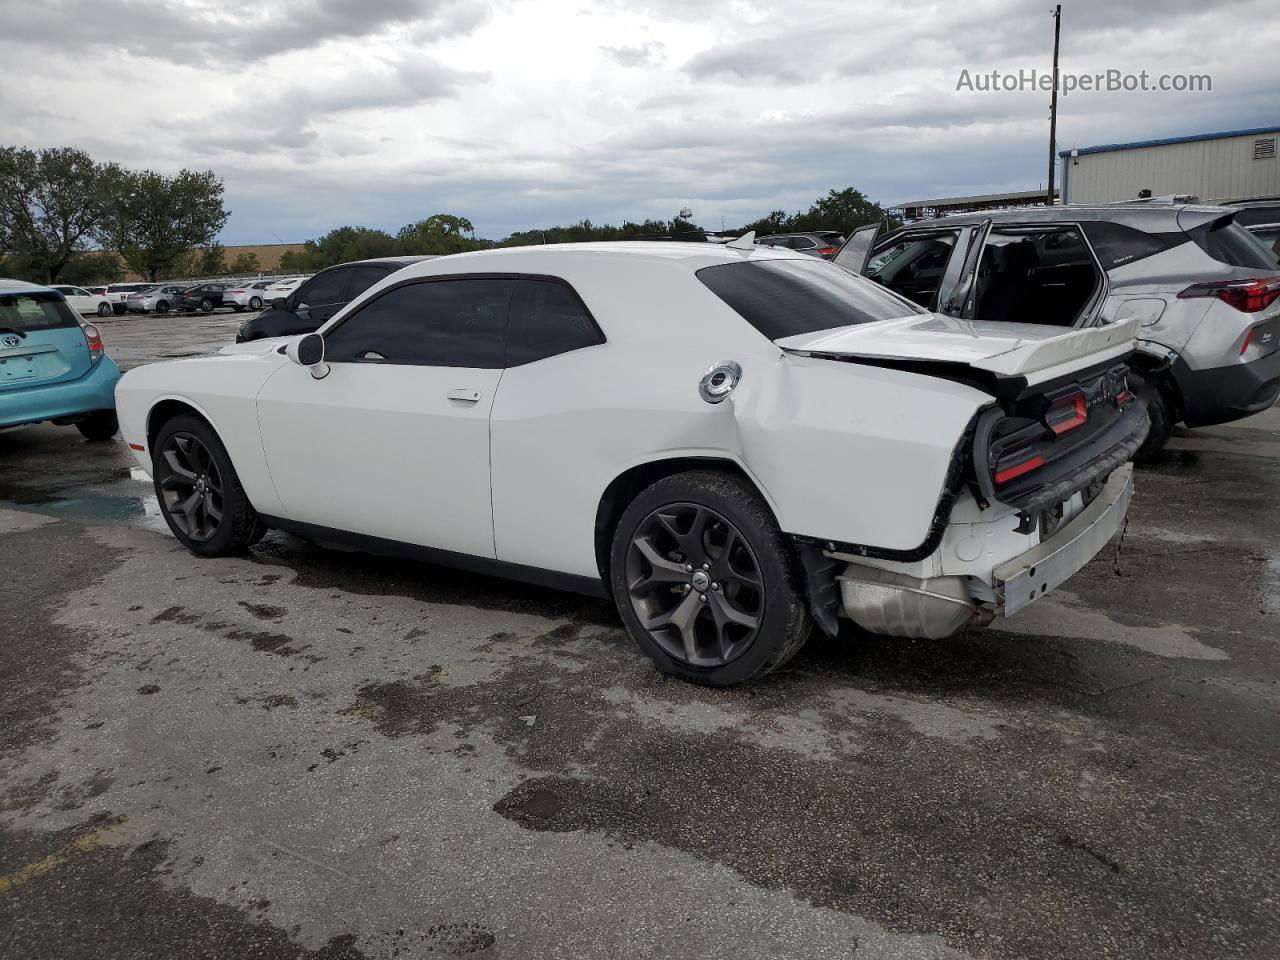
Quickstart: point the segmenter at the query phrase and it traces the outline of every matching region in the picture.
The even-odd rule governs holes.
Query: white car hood
[[[246,342],[229,344],[220,348],[217,353],[225,355],[266,354],[276,350],[299,337],[296,335],[257,339]]]
[[[906,360],[962,364],[1003,376],[1021,376],[1086,366],[1134,349],[1137,319],[1086,329],[1078,329],[1036,324],[997,322],[975,322],[932,313],[837,328],[778,339],[774,342],[788,352],[880,360]]]

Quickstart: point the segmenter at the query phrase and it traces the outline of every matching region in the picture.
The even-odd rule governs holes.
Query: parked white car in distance
[[[223,305],[232,306],[239,312],[246,309],[256,311],[260,310],[270,302],[266,290],[278,282],[277,278],[262,278],[241,283],[228,288],[223,294]]]
[[[310,277],[304,276],[280,279],[265,288],[263,298],[264,306],[270,306],[273,300],[287,298],[303,282]]]
[[[100,317],[109,317],[112,313],[112,307],[106,296],[95,294],[84,288],[70,285],[55,285],[51,288],[63,294],[69,306],[78,313],[82,315],[92,315]]]
[[[186,284],[159,284],[146,287],[127,296],[126,307],[129,312],[149,313],[154,312],[163,314],[171,311],[178,295],[190,286]]]
[[[220,555],[244,549],[271,526],[380,553],[414,556],[613,598],[630,633],[659,669],[698,682],[723,686],[763,675],[789,659],[815,623],[834,636],[839,615],[882,633],[935,638],[1029,604],[1082,567],[1122,526],[1132,489],[1130,458],[1147,433],[1145,405],[1125,379],[1137,321],[1081,330],[1032,324],[981,324],[938,315],[822,259],[755,246],[747,237],[727,245],[666,243],[567,244],[469,253],[413,264],[372,286],[312,335],[237,344],[214,356],[142,366],[125,374],[116,391],[122,432],[142,468],[152,473],[163,514],[177,538],[199,555]]]

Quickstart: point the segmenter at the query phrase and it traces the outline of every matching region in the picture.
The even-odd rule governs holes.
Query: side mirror
[[[290,342],[286,348],[286,356],[296,364],[309,368],[313,378],[321,379],[328,375],[330,369],[328,364],[324,362],[324,340],[319,334],[311,333]]]

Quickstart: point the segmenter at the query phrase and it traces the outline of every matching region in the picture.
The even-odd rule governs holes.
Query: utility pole
[[[1053,66],[1052,77],[1053,81],[1051,95],[1048,172],[1048,184],[1046,196],[1046,206],[1053,206],[1055,190],[1056,129],[1059,77],[1059,53],[1061,18],[1061,5],[1057,4],[1052,14],[1055,22],[1054,31]]]

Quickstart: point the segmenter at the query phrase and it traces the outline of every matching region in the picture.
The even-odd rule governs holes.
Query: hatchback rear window
[[[33,292],[18,294],[0,294],[0,334],[10,330],[22,333],[33,331],[79,326],[79,320],[57,293]]]
[[[797,259],[747,261],[702,268],[696,273],[700,281],[763,335],[771,340],[845,326],[873,322],[925,312],[919,307],[870,281],[826,261]]]
[[[1272,253],[1254,236],[1234,222],[1234,214],[1192,228],[1186,233],[1213,259],[1233,266],[1267,270],[1274,270],[1278,265],[1276,255]]]

